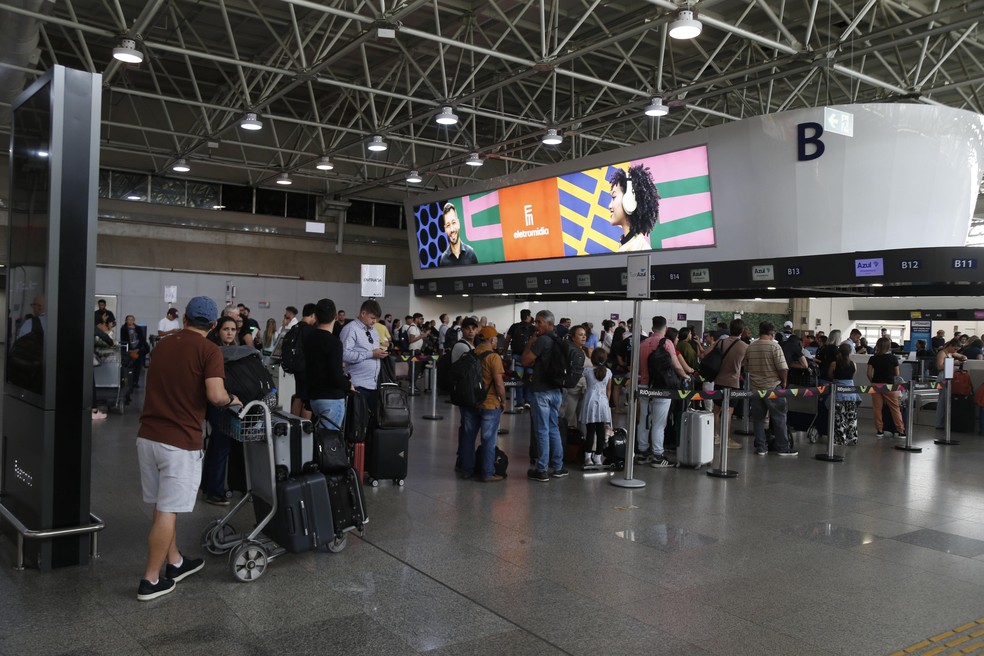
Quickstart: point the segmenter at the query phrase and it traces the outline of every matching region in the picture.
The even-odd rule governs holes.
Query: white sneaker
[[[589,454],[584,455],[584,466],[586,467],[590,466],[594,464],[592,458],[593,457]]]
[[[598,453],[596,453],[592,455],[592,463],[595,465],[599,465],[599,466],[603,464],[603,461],[602,454]]]

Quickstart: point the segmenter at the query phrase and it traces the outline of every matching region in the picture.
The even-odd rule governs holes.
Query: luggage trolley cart
[[[124,356],[128,366],[130,357],[124,354],[126,347],[112,347],[110,348],[97,348],[94,353],[99,365],[93,366],[93,373],[95,388],[94,406],[105,404],[110,409],[118,410],[120,414],[124,413],[129,383],[129,369],[124,364]]]

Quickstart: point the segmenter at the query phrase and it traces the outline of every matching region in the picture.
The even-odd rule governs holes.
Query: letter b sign
[[[798,161],[809,161],[819,158],[825,152],[825,146],[820,138],[823,133],[823,126],[815,122],[805,122],[797,125],[797,151]],[[814,147],[812,152],[807,152],[807,148],[810,144]],[[812,134],[809,137],[807,134],[808,130],[812,130]]]

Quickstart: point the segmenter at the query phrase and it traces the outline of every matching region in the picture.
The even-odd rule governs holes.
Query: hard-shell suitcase
[[[277,512],[264,530],[266,535],[292,553],[309,551],[332,542],[335,536],[333,516],[328,483],[324,475],[319,472],[311,472],[276,482]],[[254,509],[258,520],[269,514],[269,506],[257,496],[254,500]]]
[[[362,531],[364,525],[368,522],[368,518],[361,479],[355,469],[349,469],[343,472],[325,475],[327,482],[333,517],[334,532],[336,537],[353,530]]]
[[[704,411],[693,411],[689,410],[682,413],[680,436],[680,442],[676,453],[678,466],[690,466],[698,469],[703,465],[711,463],[713,459],[713,413]]]
[[[411,426],[407,392],[395,384],[381,384],[378,390],[378,401],[376,411],[376,425],[382,428],[407,428]]]
[[[882,407],[883,431],[897,434],[904,434],[906,430],[906,425],[900,427],[896,426],[891,412],[888,403],[884,403]],[[908,423],[908,409],[907,404],[900,402],[900,410],[904,424]]]
[[[295,475],[317,469],[314,463],[314,437],[312,423],[308,420],[281,410],[275,410],[271,415],[271,432],[274,443],[275,466],[278,480],[282,480],[290,475]]]
[[[952,432],[970,433],[974,433],[977,411],[973,396],[967,395],[953,395],[951,398],[951,419],[950,426]]]
[[[380,480],[391,480],[402,487],[408,471],[408,447],[412,429],[408,428],[376,428],[373,432],[368,445],[366,468],[369,483],[374,487],[378,486]]]

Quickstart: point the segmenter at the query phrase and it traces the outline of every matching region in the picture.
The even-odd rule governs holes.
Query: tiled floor
[[[492,486],[457,480],[452,470],[458,413],[441,403],[445,421],[416,420],[406,487],[385,484],[366,490],[371,519],[365,539],[351,538],[344,552],[284,555],[254,584],[235,582],[224,557],[206,555],[206,570],[179,584],[176,593],[143,605],[134,599],[142,567],[150,510],[140,500],[133,442],[138,414],[114,415],[94,426],[93,511],[108,524],[100,540],[102,557],[89,566],[51,572],[13,571],[14,551],[11,541],[0,537],[0,654],[206,654],[534,654],[830,655],[888,654],[984,616],[984,438],[965,435],[960,447],[934,447],[932,429],[919,426],[915,442],[925,448],[919,455],[896,451],[892,439],[876,440],[870,418],[863,416],[861,445],[848,449],[845,463],[829,464],[811,457],[826,445],[800,444],[799,458],[757,457],[749,448],[729,453],[738,479],[720,481],[689,469],[636,469],[648,486],[634,491],[611,486],[605,476],[573,475],[545,484],[525,480],[528,422],[526,415],[503,416],[510,433],[499,442],[511,459],[509,480]],[[200,554],[199,531],[223,510],[200,503],[194,513],[179,519],[180,545],[187,553]],[[430,413],[430,399],[415,398],[415,417]]]

